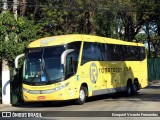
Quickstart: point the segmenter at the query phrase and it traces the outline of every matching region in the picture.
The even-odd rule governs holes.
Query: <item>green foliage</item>
[[[142,27],[146,25],[146,23],[154,23],[155,26],[157,26],[155,30],[156,36],[156,40],[159,41],[160,29],[160,14],[159,10],[160,6],[159,2],[154,0],[85,0],[63,1],[59,0],[55,1],[48,1],[42,0],[33,2],[26,0],[26,5],[25,12],[26,13],[22,14],[22,7],[25,7],[18,4],[18,17],[16,21],[12,10],[4,12],[0,14],[0,49],[0,57],[8,60],[12,67],[14,59],[17,55],[22,53],[27,45],[34,40],[44,37],[49,36],[67,34],[77,33],[88,34],[94,34],[106,37],[110,37],[115,38],[131,41],[135,39],[138,41],[142,41],[146,39],[146,35],[138,34]],[[10,3],[7,8],[11,8],[13,7]],[[0,11],[2,11],[1,7]]]
[[[4,57],[2,58],[7,59],[10,65],[13,66],[14,60],[17,55],[22,53],[29,42],[33,41],[37,36],[37,34],[36,36],[37,31],[34,26],[34,22],[25,18],[26,17],[19,17],[17,21],[14,18],[13,14],[9,12],[5,12],[5,13],[0,14],[0,35],[1,33],[0,40],[1,45],[0,48],[0,53],[1,53],[0,57]]]
[[[135,37],[136,41],[139,42],[144,42],[145,39],[146,41],[147,35],[145,34],[137,34]]]

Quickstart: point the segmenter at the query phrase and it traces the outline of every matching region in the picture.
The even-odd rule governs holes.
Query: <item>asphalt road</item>
[[[156,83],[151,85],[144,89],[141,89],[136,96],[126,97],[120,93],[119,94],[105,95],[98,96],[89,98],[85,104],[83,105],[77,105],[73,103],[73,101],[60,102],[56,103],[52,103],[52,104],[48,106],[44,106],[42,103],[38,103],[22,104],[15,106],[4,106],[0,108],[0,111],[15,111],[19,112],[21,111],[40,112],[43,117],[40,119],[63,119],[67,120],[76,119],[76,120],[81,119],[100,119],[98,120],[105,119],[123,120],[134,119],[132,120],[140,119],[151,120],[149,119],[156,120],[160,119],[160,83]],[[149,114],[154,113],[155,116],[159,114],[159,117],[147,117],[149,116],[142,117],[142,114],[146,112],[143,111],[149,111],[145,114]],[[136,114],[135,117],[128,116],[126,116],[130,114]],[[122,116],[124,115],[125,117],[119,117],[117,116]],[[140,114],[141,118],[137,116]],[[110,112],[105,112],[107,111],[112,111]],[[73,111],[74,112],[69,112],[69,111]],[[4,118],[7,119],[11,119],[9,118]],[[29,119],[33,119],[35,118],[31,118]],[[59,112],[54,112],[57,111]],[[112,117],[115,116],[117,117]]]

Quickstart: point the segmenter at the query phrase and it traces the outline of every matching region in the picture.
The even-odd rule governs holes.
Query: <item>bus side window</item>
[[[131,46],[126,46],[126,61],[132,61],[133,60],[134,52],[133,47]]]
[[[92,56],[94,56],[93,60],[96,61],[102,61],[103,59],[100,48],[100,44],[98,43],[94,43],[94,55]]]
[[[126,56],[126,46],[124,45],[119,45],[119,57],[120,61],[125,61],[127,57]]]
[[[135,61],[136,59],[136,50],[135,52],[136,48],[137,47],[132,46],[131,49],[131,51],[132,59],[130,60]]]
[[[114,45],[113,48],[114,53],[113,51],[113,53],[115,57],[113,61],[120,61],[119,48],[119,46],[118,45]]]
[[[113,57],[112,56],[113,51],[112,53],[113,50],[112,47],[110,44],[106,44],[105,47],[106,55],[106,59],[107,61],[111,61]]]
[[[82,65],[90,61],[102,61],[103,59],[102,52],[100,48],[100,46],[101,48],[100,43],[95,43],[85,42],[84,44],[82,58],[82,64],[81,62]]]
[[[106,61],[107,59],[106,52],[107,48],[105,47],[108,47],[104,44],[102,42],[99,46],[100,48],[100,52],[102,61]]]
[[[145,59],[146,55],[145,53],[145,49],[146,48],[142,47],[140,49],[140,59],[141,61]]]
[[[139,61],[140,59],[140,47],[136,47],[135,50],[135,60]]]
[[[108,46],[105,48],[107,48],[106,52],[107,56],[106,54],[107,57],[107,60],[110,61],[119,61],[120,59],[119,50],[119,46],[118,45],[110,44],[105,45]]]
[[[90,61],[90,57],[92,54],[92,48],[91,43],[89,43],[85,42],[83,47],[82,60],[82,64],[81,62],[82,65],[85,64],[85,63]]]

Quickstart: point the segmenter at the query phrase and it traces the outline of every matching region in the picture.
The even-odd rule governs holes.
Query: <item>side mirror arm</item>
[[[24,53],[19,55],[15,58],[15,67],[17,70],[18,66],[18,60],[25,55]]]
[[[67,54],[74,51],[74,49],[69,49],[67,50],[66,50],[62,53],[61,58],[61,64],[65,65],[64,66],[64,73],[66,70],[66,58]]]
[[[67,50],[66,50],[62,53],[61,58],[61,64],[65,64],[66,59],[66,55],[71,52],[75,50],[73,49],[69,49]]]

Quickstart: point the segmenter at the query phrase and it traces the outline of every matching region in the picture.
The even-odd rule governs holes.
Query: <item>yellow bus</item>
[[[18,66],[18,59],[25,55],[25,58],[23,67],[22,90],[22,94],[24,102],[32,102],[53,101],[70,100],[75,99],[78,104],[84,104],[87,97],[104,94],[108,94],[113,93],[120,92],[124,91],[128,96],[136,94],[139,89],[148,86],[147,69],[147,61],[146,57],[145,48],[143,44],[139,43],[127,42],[110,38],[108,38],[90,35],[72,34],[70,35],[65,35],[49,37],[42,38],[35,41],[29,44],[26,50],[25,54],[20,55],[16,57],[15,62],[16,69]]]

